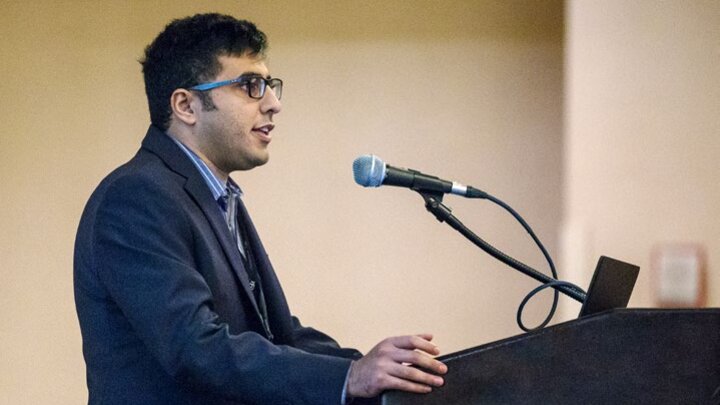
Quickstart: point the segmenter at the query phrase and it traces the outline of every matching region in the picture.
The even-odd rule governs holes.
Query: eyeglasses
[[[274,93],[278,100],[282,98],[282,89],[283,83],[281,79],[277,78],[273,78],[267,79],[259,75],[243,75],[234,79],[222,81],[199,84],[190,88],[190,90],[201,91],[208,91],[220,87],[237,83],[246,90],[248,96],[254,99],[261,99],[263,98],[268,87],[273,90]]]

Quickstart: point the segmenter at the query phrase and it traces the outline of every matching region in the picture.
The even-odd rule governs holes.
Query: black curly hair
[[[219,56],[264,55],[267,45],[266,35],[251,22],[237,19],[231,16],[214,13],[209,13],[173,20],[165,28],[145,50],[144,58],[139,61],[142,65],[146,92],[152,124],[164,130],[168,128],[171,115],[170,96],[177,88],[187,88],[214,78],[223,69],[218,60]],[[205,93],[201,93],[204,108],[213,108],[212,100]]]

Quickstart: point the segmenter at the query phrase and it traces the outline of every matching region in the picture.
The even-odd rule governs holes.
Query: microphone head
[[[386,164],[378,157],[374,155],[364,155],[355,159],[353,163],[353,171],[355,182],[364,187],[379,187],[382,183],[386,176]]]

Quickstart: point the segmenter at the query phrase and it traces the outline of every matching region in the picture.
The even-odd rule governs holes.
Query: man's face
[[[217,169],[227,174],[236,170],[248,170],[266,163],[269,158],[268,146],[271,140],[271,132],[273,128],[273,116],[281,111],[281,104],[272,90],[268,87],[262,99],[252,99],[245,89],[237,83],[212,89],[205,95],[210,97],[216,108],[212,109],[203,108],[201,100],[197,97],[192,107],[198,112],[195,130],[196,142],[200,152],[206,156]],[[222,71],[211,81],[219,81],[233,79],[242,75],[253,74],[269,77],[269,72],[262,58],[246,55],[240,56],[220,56],[218,59],[222,66]]]

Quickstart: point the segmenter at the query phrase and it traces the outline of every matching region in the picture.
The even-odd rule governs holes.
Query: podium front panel
[[[720,309],[678,310],[644,309],[625,309],[611,311],[552,326],[539,331],[513,337],[440,357],[449,367],[444,386],[424,395],[388,391],[382,398],[383,405],[523,404],[720,404]]]

